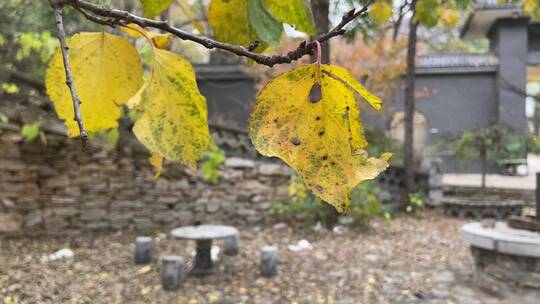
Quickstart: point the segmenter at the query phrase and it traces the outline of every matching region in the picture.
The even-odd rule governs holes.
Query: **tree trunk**
[[[329,0],[312,0],[311,5],[314,19],[317,30],[317,34],[326,33],[329,29],[330,22],[329,19]],[[322,56],[321,60],[323,64],[330,64],[330,48],[329,39],[321,44],[322,50]],[[316,54],[311,57],[316,59]]]
[[[486,187],[487,161],[487,154],[486,147],[482,146],[481,148],[480,146],[480,152],[481,168],[481,172],[482,176],[481,181],[481,193],[484,194],[485,192]]]
[[[418,23],[415,19],[416,11],[416,0],[412,0],[411,7],[413,14],[410,20],[410,24],[408,38],[406,65],[405,98],[405,123],[404,146],[404,160],[405,178],[403,198],[403,208],[405,209],[408,204],[409,206],[410,195],[415,191],[414,179],[415,175],[413,142],[414,138],[414,124],[415,100],[414,92],[415,90],[415,62],[417,38],[417,33]]]

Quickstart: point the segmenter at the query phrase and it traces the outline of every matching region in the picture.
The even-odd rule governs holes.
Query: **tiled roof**
[[[476,3],[476,9],[478,10],[493,9],[500,9],[515,8],[518,6],[515,4],[511,2],[513,1],[506,1],[506,3],[502,4],[500,4],[498,0],[477,0]]]
[[[417,69],[433,69],[456,68],[494,68],[498,66],[498,58],[492,54],[473,54],[458,53],[454,54],[436,54],[419,56],[417,60]]]

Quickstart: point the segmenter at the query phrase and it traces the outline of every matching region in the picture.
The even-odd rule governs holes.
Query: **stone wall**
[[[77,233],[88,230],[133,228],[138,229],[165,229],[169,227],[199,223],[223,223],[234,224],[249,222],[262,222],[268,219],[267,210],[272,202],[287,200],[287,184],[291,173],[289,168],[269,160],[255,160],[235,157],[227,159],[220,169],[221,180],[214,183],[206,181],[200,173],[193,173],[179,165],[167,165],[161,178],[154,180],[152,168],[147,159],[149,153],[128,134],[123,134],[116,147],[94,140],[86,150],[82,149],[80,141],[76,139],[67,139],[62,132],[46,131],[46,145],[40,141],[26,142],[21,138],[19,126],[0,124],[0,233],[35,234],[54,234]]]

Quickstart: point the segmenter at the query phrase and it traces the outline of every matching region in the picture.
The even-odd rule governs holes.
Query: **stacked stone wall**
[[[80,140],[68,138],[60,132],[45,132],[46,145],[40,139],[27,143],[22,137],[18,126],[0,124],[0,233],[39,234],[61,234],[106,229],[164,229],[170,227],[200,223],[223,223],[230,224],[268,222],[268,209],[272,202],[287,200],[287,187],[291,172],[286,166],[266,160],[233,157],[227,158],[219,170],[221,178],[216,182],[209,182],[199,173],[175,164],[166,165],[162,177],[156,180],[151,166],[148,161],[148,152],[126,133],[116,147],[94,139],[86,150],[82,149]]]

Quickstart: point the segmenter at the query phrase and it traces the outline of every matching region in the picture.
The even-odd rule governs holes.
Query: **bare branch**
[[[284,54],[270,56],[256,53],[243,46],[230,44],[222,42],[203,36],[193,34],[182,30],[169,24],[165,21],[155,20],[142,17],[123,10],[105,7],[82,0],[57,0],[55,5],[69,5],[80,11],[83,10],[87,13],[92,13],[94,18],[100,18],[97,20],[106,20],[119,25],[124,25],[128,23],[134,23],[142,27],[148,27],[155,28],[170,33],[183,40],[189,40],[200,44],[209,49],[217,48],[228,51],[242,57],[247,57],[258,63],[271,67],[276,64],[290,63],[308,54],[312,54],[316,46],[314,41],[300,44],[296,49]],[[346,31],[344,28],[347,24],[365,13],[374,0],[369,0],[360,10],[356,11],[354,9],[345,14],[342,18],[341,22],[329,31],[314,38],[321,43],[336,36],[343,35]]]
[[[520,96],[527,98],[531,98],[535,100],[535,102],[540,102],[540,96],[538,95],[533,95],[526,93],[526,89],[522,89],[518,87],[503,77],[499,77],[499,81],[498,82],[501,87],[506,90],[514,93]]]
[[[86,146],[88,138],[87,132],[85,130],[83,122],[80,111],[80,105],[81,103],[77,93],[75,87],[73,80],[71,68],[68,57],[68,51],[69,49],[65,37],[63,22],[63,7],[58,5],[53,1],[51,1],[51,6],[53,7],[54,11],[57,28],[57,33],[58,39],[60,43],[60,47],[62,54],[66,77],[66,84],[69,88],[72,98],[74,110],[74,119],[77,123],[79,128],[81,138],[84,146]]]

